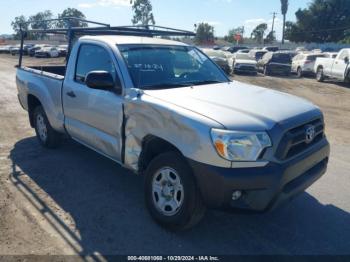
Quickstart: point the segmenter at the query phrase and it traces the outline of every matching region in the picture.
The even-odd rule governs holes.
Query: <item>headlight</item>
[[[226,130],[212,129],[211,132],[211,136],[216,150],[220,156],[230,161],[256,161],[264,149],[272,146],[270,138],[266,132],[252,132],[230,131]]]

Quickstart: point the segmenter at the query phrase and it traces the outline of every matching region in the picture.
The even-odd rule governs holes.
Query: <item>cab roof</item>
[[[134,44],[146,44],[165,45],[187,46],[189,46],[187,44],[177,41],[169,40],[160,38],[152,37],[129,36],[120,36],[110,35],[102,36],[104,35],[100,36],[84,36],[79,39],[84,40],[90,40],[102,42],[107,43],[110,45]]]

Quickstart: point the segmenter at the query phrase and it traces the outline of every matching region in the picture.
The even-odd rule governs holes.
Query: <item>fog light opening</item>
[[[232,200],[235,201],[241,198],[242,194],[242,191],[234,191],[232,194]]]

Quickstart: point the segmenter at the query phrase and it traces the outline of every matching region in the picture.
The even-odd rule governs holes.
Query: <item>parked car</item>
[[[20,45],[18,44],[14,46],[11,46],[9,49],[9,51],[12,56],[14,56],[19,53],[20,47]]]
[[[220,50],[206,49],[202,49],[203,52],[208,56],[219,66],[220,66],[222,70],[228,74],[231,74],[231,69],[232,69],[230,65],[229,59],[226,54],[222,51]]]
[[[290,75],[291,71],[291,59],[289,54],[278,52],[267,52],[263,57],[263,58],[258,61],[258,69],[259,71],[264,73],[265,76],[273,74],[286,75],[286,76]]]
[[[279,47],[273,46],[265,46],[267,47],[263,47],[262,50],[270,52],[274,52],[279,51]]]
[[[35,44],[37,45],[32,46],[34,47],[28,48],[28,53],[30,57],[34,57],[35,56],[35,52],[41,49],[41,48],[48,47],[52,47],[51,45],[43,44]]]
[[[16,82],[20,104],[28,111],[30,124],[35,130],[39,143],[46,148],[56,148],[64,134],[127,168],[144,178],[144,198],[149,212],[157,223],[172,230],[183,230],[194,226],[203,217],[206,208],[236,208],[261,212],[273,209],[304,191],[325,174],[329,157],[330,147],[325,134],[324,117],[319,108],[306,100],[273,90],[230,80],[215,63],[195,47],[179,42],[157,38],[133,36],[82,36],[75,42],[67,66],[38,66],[17,68]]]
[[[324,57],[327,55],[323,54],[305,53],[301,53],[297,55],[292,59],[292,66],[291,71],[292,73],[296,73],[299,78],[303,77],[305,75],[310,75],[314,74],[314,70],[315,62],[318,57]]]
[[[233,72],[236,74],[243,73],[256,75],[257,73],[257,64],[256,60],[245,53],[238,53],[238,52],[233,55]]]
[[[68,45],[61,45],[57,46],[57,48],[59,52],[59,56],[62,57],[68,56],[67,55],[68,49]]]
[[[293,50],[285,50],[281,51],[277,51],[280,53],[288,54],[290,56],[291,60],[297,55],[299,54],[299,53]]]
[[[239,50],[235,53],[244,53],[248,54],[251,50],[252,49],[240,49],[242,50]]]
[[[0,46],[0,53],[10,53],[10,48],[13,46],[9,45],[2,45],[4,46]]]
[[[228,47],[225,47],[221,50],[226,51],[227,51],[231,53],[235,53],[240,50],[246,49],[250,49],[248,47],[240,46],[232,46]]]
[[[250,56],[256,60],[257,61],[258,61],[269,51],[265,51],[258,49],[254,49],[249,52],[249,56]]]
[[[337,52],[327,52],[323,53],[325,55],[323,56],[327,58],[331,58],[335,59],[339,53]]]
[[[314,69],[315,74],[316,72],[316,77],[317,81],[322,82],[327,78],[331,79],[335,79],[341,81],[346,82],[350,81],[350,65],[349,61],[350,55],[350,49],[342,49],[335,58],[331,58],[321,57],[316,59]]]
[[[57,48],[55,47],[42,47],[42,48],[36,51],[35,52],[35,57],[40,58],[52,58],[59,57],[59,52]]]
[[[15,47],[10,50],[11,55],[13,55],[14,56],[19,54],[20,50],[20,45],[16,45]],[[27,55],[28,54],[28,50],[34,46],[33,44],[24,44],[23,47],[23,55]]]
[[[36,45],[32,44],[25,44],[23,48],[23,55],[29,55],[29,50]]]

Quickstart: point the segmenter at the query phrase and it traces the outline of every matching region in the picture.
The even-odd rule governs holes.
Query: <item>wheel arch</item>
[[[154,135],[148,135],[143,138],[142,143],[142,148],[140,156],[138,162],[138,172],[141,174],[146,170],[149,164],[154,158],[163,153],[171,151],[177,152],[183,156],[182,152],[174,145],[166,140]]]
[[[34,127],[34,114],[33,114],[36,107],[41,106],[42,106],[42,104],[40,100],[35,96],[31,94],[29,94],[27,98],[28,107],[29,119],[31,127],[35,128]]]

